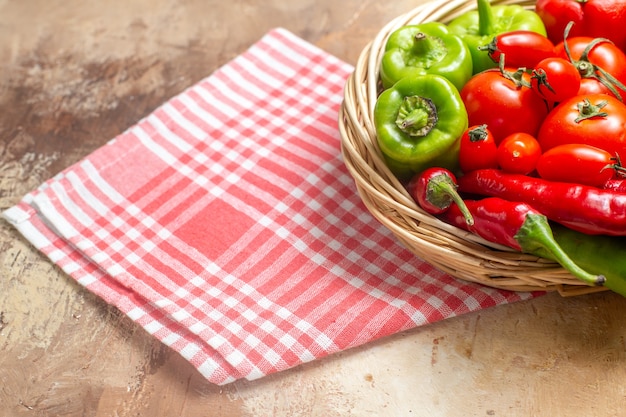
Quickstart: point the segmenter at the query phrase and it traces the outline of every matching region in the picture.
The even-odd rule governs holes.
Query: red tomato
[[[546,118],[538,134],[537,138],[544,152],[556,146],[569,143],[583,143],[603,149],[613,155],[619,156],[626,155],[626,105],[612,96],[603,94],[590,94],[592,95],[576,96],[562,102],[554,108]]]
[[[562,58],[554,57],[550,57],[539,62],[534,68],[531,77],[531,81],[532,89],[542,98],[550,102],[559,102],[576,95],[580,89],[581,77],[576,67],[569,61]]]
[[[536,169],[539,176],[547,180],[576,183],[600,187],[604,186],[608,180],[614,177],[617,160],[608,152],[599,148],[585,144],[573,144],[575,143],[556,146],[548,150],[542,154],[537,163]]]
[[[468,113],[469,126],[486,124],[493,135],[497,144],[510,134],[520,132],[536,135],[542,122],[548,113],[548,105],[527,86],[522,85],[503,75],[499,69],[490,69],[477,74],[470,79],[461,90],[460,94]],[[514,77],[521,77],[526,83],[530,83],[530,75],[526,72],[507,69],[508,73]]]
[[[542,151],[540,146],[535,137],[526,133],[519,132],[508,136],[498,145],[497,154],[497,160],[500,167],[503,171],[511,173],[527,175],[535,170],[537,162],[541,155]]]
[[[577,95],[602,94],[609,94],[615,96],[611,92],[608,87],[603,84],[596,79],[592,78],[581,78],[580,87]]]
[[[623,27],[626,20],[626,2],[622,0],[595,0],[591,1],[571,0],[537,0],[535,10],[545,24],[548,36],[554,43],[562,42],[565,28],[570,21],[575,22],[570,31],[570,36],[587,36],[595,38],[604,37],[612,40],[617,46],[626,50],[626,32]]]
[[[569,48],[571,58],[580,71],[582,78],[604,77],[600,70],[596,71],[589,68],[589,64],[593,65],[617,79],[622,85],[617,85],[616,88],[621,96],[626,90],[626,54],[615,45],[608,41],[597,41],[590,37],[574,37],[567,39],[567,44]],[[555,50],[558,56],[565,59],[569,59],[563,41],[556,45]],[[583,55],[590,46],[585,58]],[[594,80],[597,84],[601,81]],[[596,41],[595,45],[589,45]]]
[[[460,140],[459,161],[461,171],[465,173],[473,170],[487,168],[498,168],[496,156],[497,145],[493,136],[486,125],[479,125],[477,126],[472,126],[466,130]]]
[[[515,30],[499,34],[495,36],[491,43],[485,47],[490,57],[494,62],[499,63],[502,54],[505,54],[505,65],[512,68],[533,68],[537,63],[546,58],[555,56],[554,45],[547,37],[534,31],[520,30]]]

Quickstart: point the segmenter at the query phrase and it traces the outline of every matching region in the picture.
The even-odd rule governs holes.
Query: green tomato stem
[[[430,68],[433,64],[442,60],[447,54],[447,49],[444,41],[439,37],[428,35],[422,32],[419,32],[415,34],[413,46],[411,51],[413,56],[417,57],[417,59],[424,68]]]
[[[608,113],[601,111],[608,103],[607,101],[603,100],[596,104],[592,104],[587,97],[577,104],[579,114],[574,121],[578,123],[583,120],[588,119],[594,117],[607,117]]]

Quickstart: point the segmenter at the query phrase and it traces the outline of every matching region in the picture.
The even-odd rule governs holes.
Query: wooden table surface
[[[0,220],[0,416],[349,416],[626,416],[626,299],[608,292],[566,299],[554,293],[531,301],[493,308],[416,329],[252,382],[242,381],[221,387],[206,382],[187,362],[152,338],[122,314],[82,288],[30,246],[10,225]],[[270,28],[282,26],[353,65],[362,49],[388,20],[417,6],[421,0],[386,2],[351,0],[229,0],[118,0],[96,1],[64,0],[0,1],[0,209],[7,209],[40,183],[86,155],[139,120],[164,101],[204,77],[254,43]]]

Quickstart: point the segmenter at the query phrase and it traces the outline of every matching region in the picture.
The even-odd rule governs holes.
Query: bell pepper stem
[[[554,260],[571,273],[576,278],[590,285],[599,286],[605,284],[606,278],[602,275],[595,275],[588,272],[582,268],[574,261],[569,256],[561,247],[555,239],[550,226],[546,217],[539,214],[528,213],[524,222],[515,237],[523,251],[528,253]]]
[[[496,32],[494,25],[495,19],[489,0],[477,0],[477,8],[479,19],[479,26],[478,31],[479,35],[484,36],[492,34]]]
[[[416,96],[408,96],[404,98],[402,104],[399,109],[396,124],[400,130],[413,137],[422,137],[427,135],[434,127],[438,120],[438,116],[436,107],[431,99],[414,95]]]
[[[447,49],[445,43],[441,38],[428,35],[422,32],[418,32],[415,36],[412,51],[415,56],[419,57],[423,60],[426,67],[430,66],[435,62],[442,60],[447,55]]]

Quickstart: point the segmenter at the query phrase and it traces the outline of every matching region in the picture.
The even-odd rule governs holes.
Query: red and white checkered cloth
[[[116,307],[195,366],[208,380],[221,385],[241,378],[254,379],[394,333],[483,308],[534,297],[531,293],[506,292],[456,280],[416,258],[367,212],[342,161],[337,120],[344,84],[353,68],[285,30],[276,28],[231,62],[172,99],[94,153],[49,180],[3,214],[31,243],[82,285]]]

